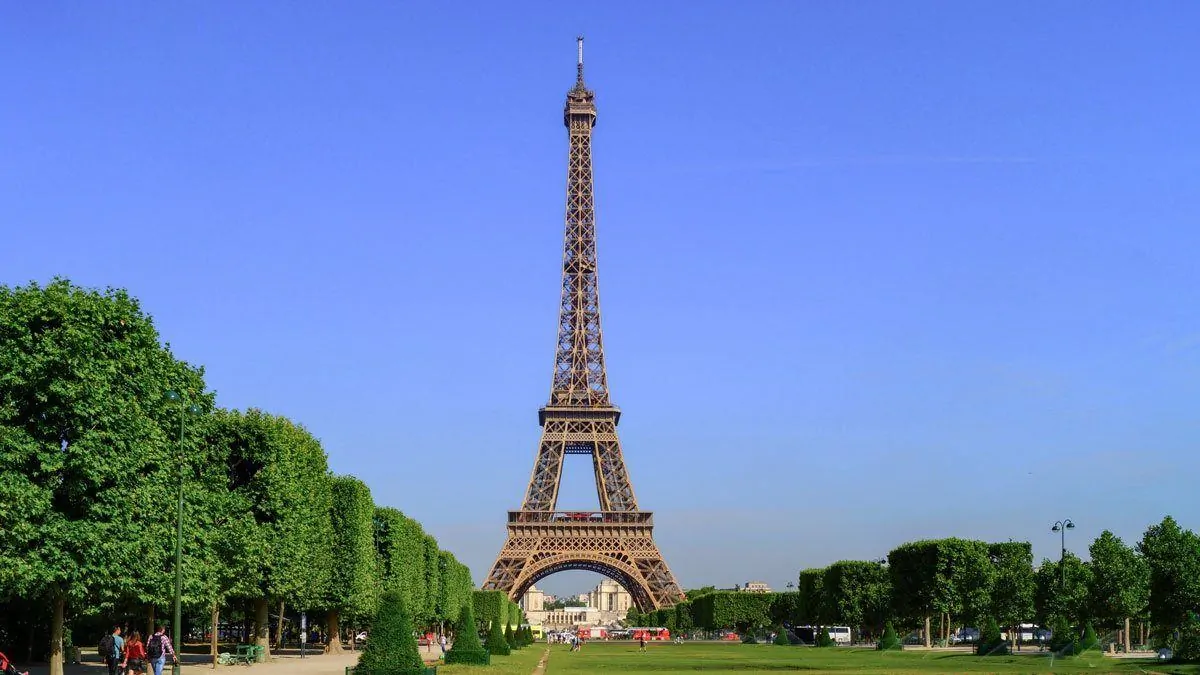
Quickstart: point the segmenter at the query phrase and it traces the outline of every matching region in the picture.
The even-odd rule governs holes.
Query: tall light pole
[[[172,670],[173,675],[180,675],[179,653],[182,647],[181,624],[182,568],[182,540],[184,509],[184,433],[186,415],[200,413],[199,406],[185,404],[180,394],[170,389],[166,394],[167,400],[180,403],[180,426],[178,468],[178,496],[177,527],[175,547],[175,589],[173,635],[172,640],[175,650],[175,660]]]
[[[1054,522],[1050,531],[1060,533],[1060,541],[1061,545],[1060,558],[1060,589],[1065,591],[1065,556],[1066,552],[1065,543],[1065,531],[1075,529],[1075,524],[1069,518]]]

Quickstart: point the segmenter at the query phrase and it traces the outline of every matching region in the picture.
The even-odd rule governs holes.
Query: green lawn
[[[925,673],[1102,673],[1143,672],[1200,674],[1200,667],[1163,665],[1150,660],[1106,658],[1100,655],[1053,660],[1044,653],[1003,657],[981,657],[959,652],[929,652],[925,651],[879,652],[865,649],[839,648],[820,649],[766,645],[718,644],[711,643],[650,644],[646,653],[639,653],[636,643],[589,643],[579,652],[569,652],[566,646],[554,646],[547,666],[547,675],[588,674],[615,672],[648,674],[681,673],[737,674],[800,671],[812,673],[876,673],[894,675]]]
[[[491,665],[486,667],[457,664],[438,666],[438,675],[531,675],[545,651],[546,645],[538,643],[513,652],[509,657],[497,656],[492,658]]]

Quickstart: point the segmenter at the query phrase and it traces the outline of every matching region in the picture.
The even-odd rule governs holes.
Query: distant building
[[[623,619],[631,606],[631,595],[615,581],[605,579],[586,596],[587,606],[605,612],[609,612],[620,615]]]
[[[568,597],[585,603],[584,607],[569,607],[551,610],[545,608],[553,600],[554,596],[548,596],[533,585],[522,597],[520,604],[528,621],[533,624],[542,624],[548,629],[559,629],[586,626],[611,626],[622,621],[632,605],[630,594],[616,582],[605,579],[590,592]]]
[[[757,581],[750,582],[746,582],[740,589],[741,592],[756,593],[768,593],[772,592],[770,587],[765,582]]]
[[[539,612],[543,611],[546,603],[546,597],[544,593],[532,585],[522,598],[520,604],[525,614],[528,615],[532,612]]]

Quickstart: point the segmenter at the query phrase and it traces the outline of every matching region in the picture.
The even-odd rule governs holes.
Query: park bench
[[[218,663],[222,665],[232,665],[240,663],[248,666],[258,661],[262,655],[263,649],[260,645],[238,645],[234,654],[226,652],[219,655],[218,659]]]

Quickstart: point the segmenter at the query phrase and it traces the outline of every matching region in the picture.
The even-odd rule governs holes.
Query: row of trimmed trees
[[[1195,613],[1200,609],[1200,537],[1168,518],[1148,529],[1136,547],[1131,547],[1105,530],[1089,547],[1090,561],[1085,562],[1068,552],[1062,562],[1045,560],[1035,568],[1029,542],[992,543],[954,538],[906,543],[890,552],[886,561],[839,561],[824,568],[802,570],[795,592],[767,594],[708,590],[688,592],[688,601],[645,614],[632,610],[626,621],[631,625],[654,625],[679,630],[731,628],[750,631],[780,624],[853,627],[864,637],[878,637],[890,621],[909,630],[923,629],[927,647],[936,636],[946,640],[958,625],[984,626],[990,619],[1009,629],[1031,620],[1047,626],[1074,626],[1077,633],[1089,624],[1112,630],[1123,629],[1126,649],[1131,646],[1131,621],[1149,622],[1154,643],[1173,647],[1187,658],[1189,640],[1200,632]]]
[[[340,649],[339,621],[372,616],[381,591],[399,591],[419,626],[457,620],[471,600],[471,573],[416,523],[395,509],[376,506],[366,485],[354,477],[331,476],[321,442],[296,422],[257,410],[219,410],[201,369],[175,358],[135,299],[121,290],[89,291],[60,278],[46,286],[0,287],[0,552],[0,648],[12,654],[15,643],[38,636],[47,641],[52,675],[61,675],[64,636],[78,644],[95,644],[100,623],[127,616],[161,620],[174,601],[177,495],[183,493],[183,602],[188,618],[201,616],[211,624],[214,656],[222,608],[233,608],[251,615],[257,642],[269,650],[269,614],[291,608],[324,614],[332,650]]]

